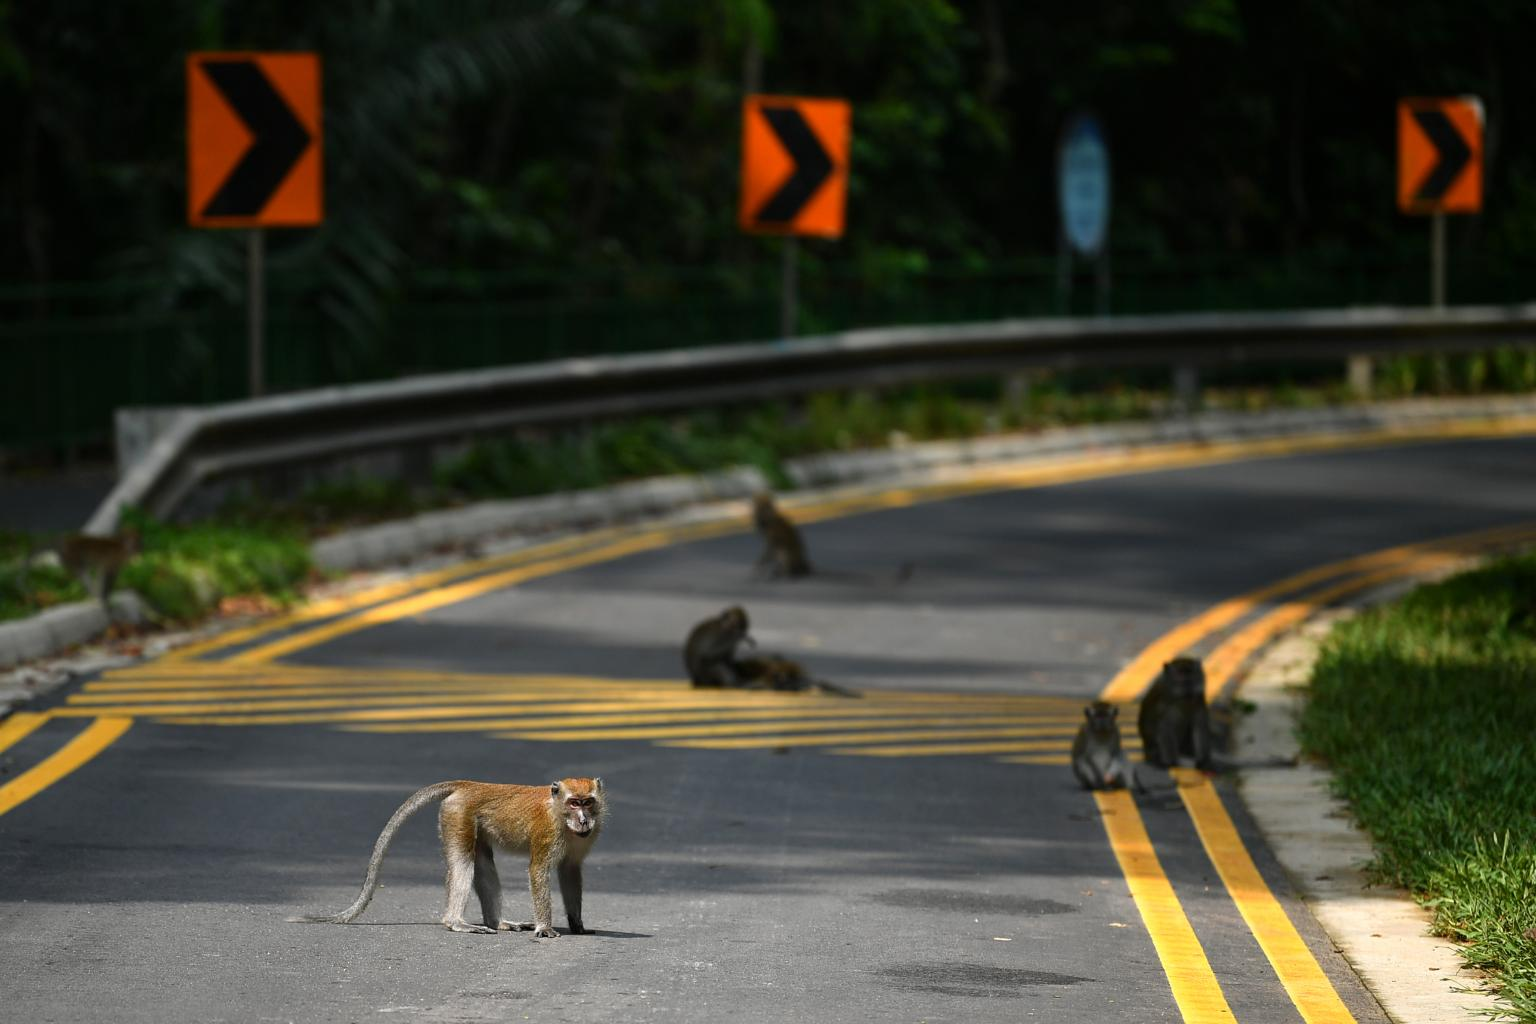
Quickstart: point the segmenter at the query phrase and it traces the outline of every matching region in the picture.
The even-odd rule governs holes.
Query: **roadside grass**
[[[1305,751],[1330,763],[1337,787],[1373,840],[1376,856],[1369,868],[1379,881],[1408,888],[1433,913],[1435,933],[1458,941],[1467,964],[1490,972],[1513,1020],[1536,1023],[1536,554],[1506,559],[1416,590],[1397,603],[1369,611],[1334,628],[1321,650],[1299,731]]]
[[[34,564],[33,555],[49,546],[47,538],[21,531],[0,530],[0,621],[25,617],[57,604],[83,599],[87,595],[83,586],[63,568],[54,564]]]

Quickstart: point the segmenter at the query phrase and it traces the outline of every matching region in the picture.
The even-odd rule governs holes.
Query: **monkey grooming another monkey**
[[[739,606],[732,606],[695,625],[686,639],[683,653],[685,666],[694,687],[733,687],[742,684],[737,672],[735,654],[741,643],[756,646],[749,634],[749,621],[745,610]]]
[[[755,642],[749,634],[749,619],[743,607],[732,606],[694,626],[685,641],[683,657],[690,680],[695,687],[714,688],[732,687],[794,691],[813,689],[840,696],[855,697],[860,695],[854,691],[810,677],[799,663],[772,653],[739,659],[736,652],[743,643],[755,647]]]
[[[72,534],[62,539],[59,549],[59,558],[64,567],[105,605],[110,597],[119,571],[140,551],[141,539],[137,529],[127,528],[117,535],[106,537],[84,534]]]
[[[1094,701],[1084,709],[1085,719],[1074,740],[1071,752],[1071,768],[1079,781],[1086,789],[1099,790],[1132,786],[1139,791],[1144,790],[1124,751],[1118,723],[1118,707],[1106,701]]]
[[[585,934],[582,918],[582,865],[602,827],[605,804],[601,778],[566,778],[546,787],[466,781],[444,781],[418,790],[395,811],[377,839],[366,872],[362,891],[350,906],[337,914],[289,918],[300,923],[349,923],[362,914],[377,889],[380,865],[389,846],[404,821],[428,803],[440,801],[439,828],[446,867],[447,904],[441,921],[450,931],[494,934],[499,930],[532,930],[535,937],[559,937],[552,924],[549,874],[556,870],[571,934]],[[528,871],[534,918],[532,923],[512,922],[501,918],[501,887],[494,860],[493,851],[529,854]],[[482,925],[466,922],[463,911],[472,888],[479,900]]]
[[[1194,657],[1180,657],[1167,662],[1143,699],[1138,716],[1138,729],[1143,745],[1143,757],[1146,762],[1162,768],[1170,768],[1178,764],[1181,757],[1190,757],[1201,770],[1208,770],[1213,766],[1211,721],[1205,694],[1206,677],[1201,662]]]
[[[771,495],[766,492],[760,492],[753,496],[753,519],[755,527],[763,537],[765,546],[757,564],[757,571],[773,578],[783,577],[798,578],[812,573],[803,541],[796,527],[776,506]]]

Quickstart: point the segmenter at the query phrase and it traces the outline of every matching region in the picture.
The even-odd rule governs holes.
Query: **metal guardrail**
[[[197,489],[210,481],[381,450],[422,446],[501,433],[517,428],[659,412],[833,389],[970,377],[1042,367],[1073,368],[1162,365],[1177,367],[1412,352],[1441,352],[1536,344],[1536,303],[1498,307],[1460,307],[1439,311],[1393,308],[1014,320],[958,325],[864,329],[813,337],[611,357],[568,359],[527,366],[453,373],[303,392],[200,408],[183,413],[121,481],[85,527],[90,533],[111,533],[124,506],[137,506],[158,517],[172,517]]]

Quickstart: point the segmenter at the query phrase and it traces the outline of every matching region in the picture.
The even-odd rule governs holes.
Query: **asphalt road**
[[[1299,456],[1107,477],[1051,487],[978,494],[814,522],[804,532],[823,577],[790,583],[750,579],[757,539],[736,531],[516,578],[517,566],[481,567],[468,585],[355,617],[320,618],[177,662],[137,666],[78,684],[57,697],[54,716],[0,754],[0,785],[69,752],[97,715],[134,721],[100,753],[0,818],[0,1021],[967,1020],[1295,1022],[1303,1015],[1204,846],[1189,801],[1164,777],[1133,805],[1099,805],[1060,762],[1077,710],[1158,637],[1218,602],[1314,566],[1390,547],[1536,519],[1536,440],[1508,439]],[[602,774],[610,790],[610,820],[587,867],[586,936],[452,935],[441,928],[442,868],[428,812],[407,824],[385,864],[383,889],[357,926],[290,925],[288,914],[339,910],[355,896],[370,845],[392,810],[416,787],[448,777],[540,783],[568,774]],[[862,702],[803,696],[699,695],[680,686],[679,643],[693,622],[735,601],[750,609],[759,646],[800,658],[819,675],[869,691]],[[1214,789],[1312,967],[1321,969],[1346,1020],[1386,1020],[1292,894],[1224,778]],[[1136,898],[1105,823],[1141,823],[1157,854]],[[509,910],[526,917],[517,865],[502,861]],[[1152,906],[1154,884],[1167,884],[1176,900]],[[1195,944],[1177,945],[1183,918]]]

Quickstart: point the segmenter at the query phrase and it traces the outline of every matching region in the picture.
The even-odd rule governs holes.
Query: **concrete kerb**
[[[1246,772],[1240,779],[1240,794],[1269,845],[1317,921],[1393,1021],[1405,1024],[1461,1024],[1498,1017],[1498,1002],[1485,991],[1482,977],[1464,965],[1450,941],[1429,935],[1430,914],[1403,891],[1370,885],[1362,868],[1374,855],[1368,837],[1353,825],[1349,807],[1332,795],[1330,774],[1318,765],[1298,761],[1295,768]],[[1255,710],[1241,720],[1235,740],[1238,761],[1293,759],[1298,753],[1295,726],[1321,643],[1335,622],[1353,613],[1337,610],[1320,614],[1267,649],[1238,689],[1238,697],[1253,704]]]

